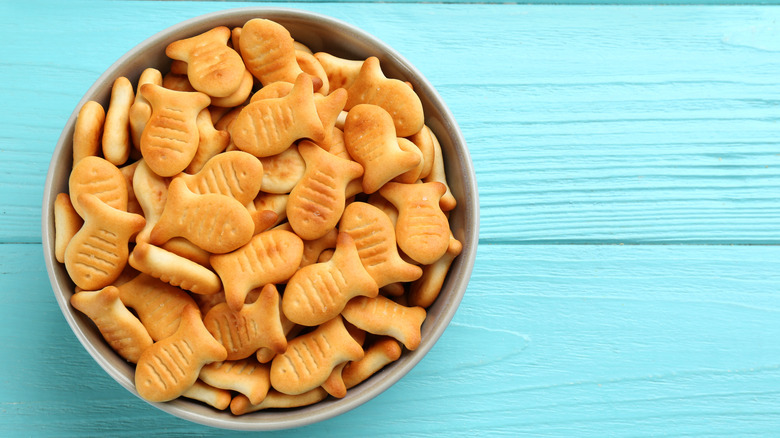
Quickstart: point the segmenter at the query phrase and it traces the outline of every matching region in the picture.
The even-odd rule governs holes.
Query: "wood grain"
[[[315,3],[296,6],[328,14],[362,27],[398,49],[433,82],[459,121],[471,152],[480,185],[483,241],[537,243],[778,243],[780,214],[780,158],[776,145],[780,109],[775,78],[780,66],[780,32],[771,24],[780,17],[779,9],[756,7],[566,7],[507,5],[376,4],[367,9]],[[4,107],[0,122],[7,159],[0,161],[0,204],[7,207],[0,230],[0,242],[38,242],[41,189],[50,154],[67,117],[91,82],[124,52],[158,30],[195,15],[242,4],[162,2],[75,4],[68,12],[79,20],[62,20],[59,8],[24,9],[1,17],[0,36],[16,41],[0,80],[0,91],[16,105]],[[35,19],[37,39],[18,39],[19,23]],[[112,17],[118,7],[123,11],[119,24]],[[417,23],[413,33],[408,23]]]
[[[339,430],[341,436],[511,436],[546,434],[574,436],[635,435],[708,435],[712,432],[772,435],[780,421],[780,328],[775,286],[780,283],[780,248],[773,246],[488,245],[482,246],[470,287],[449,329],[422,362],[399,383],[369,403],[342,416],[283,435],[317,436]],[[225,436],[232,435],[170,417],[129,394],[96,365],[70,332],[55,303],[41,264],[41,245],[0,245],[0,267],[3,290],[15,290],[13,306],[0,306],[0,328],[5,335],[6,354],[0,355],[0,375],[13,377],[0,379],[0,434],[27,435],[31,424],[41,435],[88,436],[109,432],[113,436],[136,436],[147,431],[173,437],[185,433],[197,436]]]
[[[637,5],[532,5],[455,2],[431,3],[405,2],[268,3],[324,13],[361,27],[396,48],[434,84],[455,115],[468,142],[480,186],[482,228],[477,262],[467,294],[448,330],[421,363],[398,384],[365,405],[329,421],[269,436],[594,436],[774,436],[780,428],[780,300],[780,165],[779,130],[780,8],[758,6],[707,6],[697,0],[693,6]],[[91,359],[67,326],[54,299],[44,268],[40,232],[40,204],[49,157],[65,122],[86,89],[119,56],[155,32],[205,12],[249,5],[243,2],[69,2],[67,9],[50,0],[36,3],[0,2],[0,90],[6,104],[0,107],[0,271],[0,326],[5,350],[0,356],[0,436],[233,436],[239,434],[203,427],[165,414],[122,389]]]

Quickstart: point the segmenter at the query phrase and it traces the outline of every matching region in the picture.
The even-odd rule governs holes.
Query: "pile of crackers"
[[[88,316],[115,352],[136,365],[135,386],[141,398],[159,403],[185,396],[237,415],[269,408],[290,408],[314,404],[330,396],[338,398],[421,343],[421,327],[462,244],[452,235],[448,217],[457,202],[448,188],[440,142],[425,123],[422,103],[410,84],[384,75],[377,57],[355,60],[309,50],[277,22],[258,18],[232,29],[223,25],[168,45],[164,53],[172,60],[169,72],[147,68],[135,84],[123,76],[115,79],[108,108],[92,100],[81,106],[73,134],[73,164],[68,191],[55,199],[55,253],[74,283],[71,306]]]

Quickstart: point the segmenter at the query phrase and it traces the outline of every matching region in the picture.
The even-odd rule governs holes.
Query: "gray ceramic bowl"
[[[422,342],[416,350],[404,353],[401,358],[350,391],[344,399],[331,398],[311,406],[288,410],[268,410],[237,416],[183,398],[165,403],[152,403],[157,408],[181,418],[213,427],[241,430],[270,430],[298,427],[327,419],[348,411],[370,400],[398,381],[418,363],[440,337],[453,317],[464,294],[471,274],[477,251],[479,212],[476,179],[465,141],[452,115],[439,95],[421,73],[392,48],[363,31],[341,21],[314,13],[290,9],[247,7],[212,13],[188,20],[164,30],[142,42],[114,63],[86,93],[69,118],[54,151],[45,184],[42,211],[42,233],[45,261],[54,293],[64,316],[78,339],[88,352],[107,373],[130,392],[138,396],[134,386],[134,368],[111,350],[90,320],[68,305],[74,287],[64,267],[55,261],[53,204],[56,194],[67,191],[69,174],[72,164],[72,135],[78,110],[86,100],[95,100],[107,107],[112,82],[116,77],[126,76],[135,84],[144,67],[154,67],[166,72],[170,63],[163,51],[170,42],[198,34],[218,25],[240,26],[251,18],[267,18],[284,25],[296,40],[301,41],[315,51],[327,51],[338,56],[355,59],[377,56],[386,75],[410,82],[421,97],[426,116],[426,124],[434,131],[441,143],[451,189],[459,204],[450,217],[453,233],[464,245],[462,253],[453,264],[438,299],[428,310],[428,316],[422,328]]]

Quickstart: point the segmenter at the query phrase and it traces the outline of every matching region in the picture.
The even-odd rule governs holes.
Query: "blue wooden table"
[[[757,5],[549,5],[456,2],[444,4],[414,2],[272,3],[323,13],[355,25],[386,41],[419,68],[449,104],[469,145],[479,183],[482,223],[477,261],[468,291],[448,330],[425,359],[398,384],[364,406],[328,421],[268,436],[708,436],[778,436],[780,426],[780,7]],[[40,233],[40,202],[50,156],[64,123],[87,88],[121,54],[156,32],[190,17],[247,3],[114,1],[108,2],[1,1],[0,6],[0,304],[0,436],[230,436],[234,433],[205,427],[164,414],[124,390],[99,368],[78,342],[59,311],[46,275]]]

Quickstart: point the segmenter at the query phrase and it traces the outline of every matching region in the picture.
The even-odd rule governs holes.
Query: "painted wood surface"
[[[759,6],[595,6],[393,3],[301,3],[271,4],[322,12],[360,27],[395,47],[431,80],[458,119],[471,151],[480,186],[482,226],[478,259],[467,294],[450,327],[428,356],[394,387],[362,407],[337,418],[305,428],[268,434],[272,436],[775,436],[780,430],[780,165],[780,87],[780,8]],[[85,90],[119,56],[151,34],[187,18],[247,3],[199,2],[67,2],[0,2],[0,133],[0,291],[0,326],[5,349],[0,356],[0,436],[231,436],[235,434],[174,419],[127,393],[97,366],[79,344],[59,312],[46,277],[40,240],[40,198],[49,158],[64,123]]]

